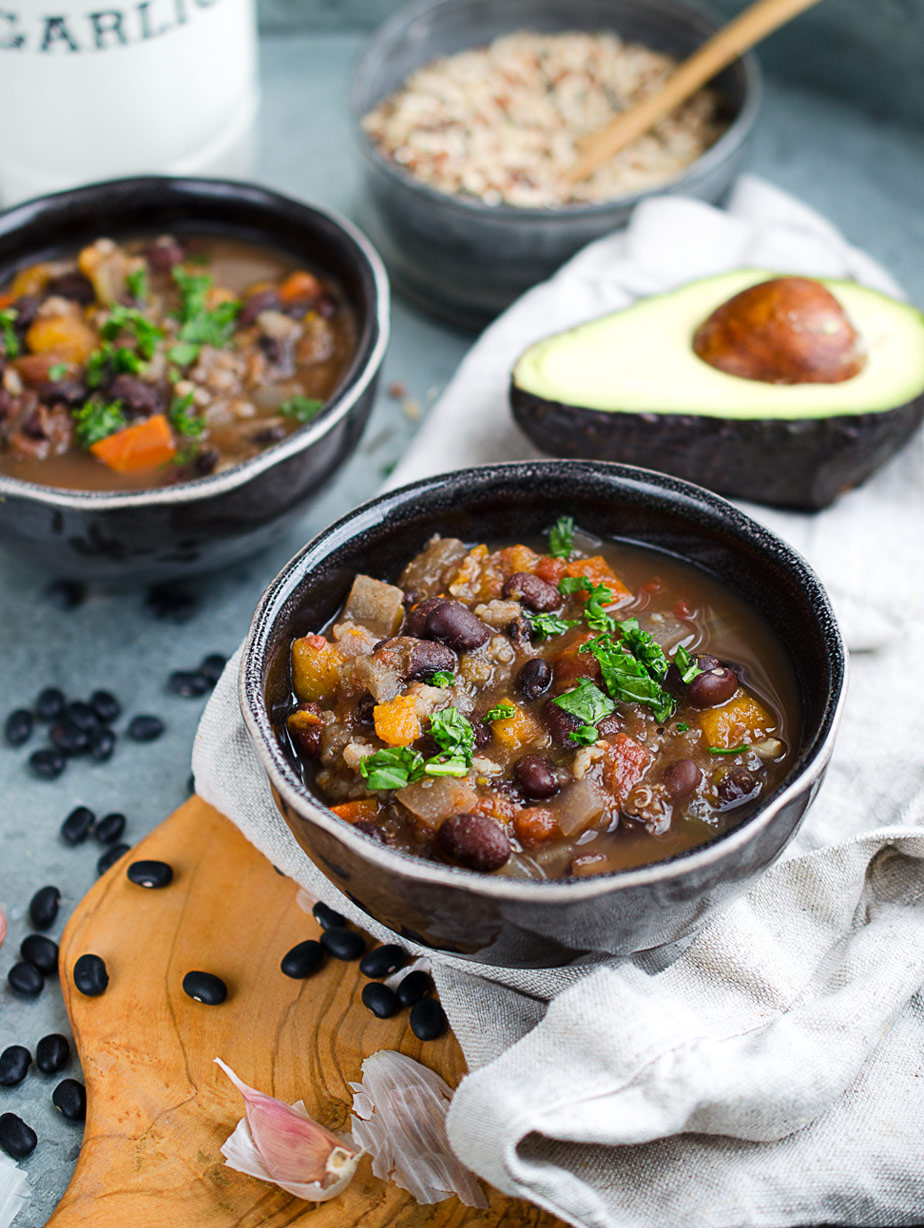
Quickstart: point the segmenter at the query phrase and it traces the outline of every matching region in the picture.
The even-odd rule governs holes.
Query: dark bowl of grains
[[[666,75],[719,28],[715,18],[683,0],[530,0],[420,0],[395,15],[372,36],[354,71],[350,106],[364,166],[367,201],[363,223],[382,251],[396,287],[414,302],[466,327],[481,327],[529,287],[546,278],[582,246],[624,224],[638,201],[663,191],[718,201],[732,182],[756,117],[760,96],[760,73],[753,55],[744,55],[678,110],[576,187],[564,185],[563,174],[575,159],[578,139],[659,88]]]

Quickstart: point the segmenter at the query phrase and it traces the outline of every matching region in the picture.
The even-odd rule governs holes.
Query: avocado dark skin
[[[875,470],[907,442],[924,419],[924,394],[892,411],[797,420],[716,418],[700,414],[614,413],[571,406],[524,391],[512,383],[509,397],[514,418],[523,431],[542,451],[557,457],[618,461],[658,470],[691,481],[723,495],[801,511],[816,511],[831,505],[841,494],[863,483]]]

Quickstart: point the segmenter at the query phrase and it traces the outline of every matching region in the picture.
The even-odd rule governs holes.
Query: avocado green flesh
[[[692,283],[534,344],[520,358],[513,372],[514,386],[544,400],[593,410],[661,414],[696,414],[729,419],[782,419],[821,418],[888,411],[909,403],[924,392],[924,316],[914,308],[852,282],[819,279],[839,301],[858,334],[867,359],[861,373],[838,384],[776,385],[725,374],[698,359],[691,346],[696,329],[714,310],[740,291],[778,274],[755,270],[737,271]]]

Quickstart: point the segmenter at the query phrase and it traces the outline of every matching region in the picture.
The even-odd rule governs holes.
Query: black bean
[[[350,961],[360,958],[366,949],[366,940],[359,932],[340,926],[335,926],[322,932],[320,943],[335,958],[344,961]]]
[[[190,971],[183,978],[182,987],[187,996],[197,1001],[210,1006],[219,1005],[225,1001],[227,996],[227,987],[224,981],[216,975],[201,971]]]
[[[527,700],[535,700],[545,693],[550,687],[552,680],[552,670],[546,661],[540,657],[536,657],[525,662],[518,672],[515,685],[520,696]]]
[[[598,722],[596,727],[598,738],[610,738],[621,732],[623,727],[621,719],[617,713],[613,712],[604,717]],[[572,741],[571,746],[575,745]]]
[[[50,885],[40,888],[33,896],[29,905],[29,915],[32,923],[38,930],[46,930],[54,924],[58,914],[61,896],[58,887]]]
[[[483,622],[467,607],[457,602],[445,601],[430,612],[426,619],[426,637],[438,640],[458,652],[470,651],[485,644],[492,634],[491,628]]]
[[[126,825],[126,816],[119,812],[113,812],[102,817],[97,823],[94,830],[94,836],[100,843],[106,845],[111,844],[119,840],[123,833]]]
[[[40,692],[35,703],[35,713],[38,719],[47,722],[54,721],[60,718],[64,712],[66,700],[62,691],[57,688],[49,687]]]
[[[109,975],[104,961],[100,956],[90,953],[85,953],[78,958],[73,967],[73,982],[78,991],[85,996],[95,997],[103,994],[107,989],[109,982]]]
[[[90,758],[96,762],[105,762],[111,758],[117,741],[117,736],[114,731],[107,727],[100,727],[89,734],[88,754]]]
[[[66,757],[57,750],[48,748],[35,751],[29,756],[28,764],[33,774],[41,779],[54,780],[62,774],[66,766]]]
[[[31,737],[33,730],[33,715],[28,709],[16,709],[9,714],[5,721],[4,730],[5,739],[9,745],[16,747],[23,745]]]
[[[416,1037],[424,1042],[436,1039],[443,1034],[447,1025],[446,1016],[439,1002],[433,998],[425,997],[418,1001],[411,1009],[409,1019],[411,1030]]]
[[[494,735],[491,723],[485,723],[482,719],[474,724],[474,745],[476,749],[484,749],[492,740]]]
[[[312,975],[321,965],[324,953],[321,944],[315,940],[306,940],[291,948],[283,957],[280,964],[281,971],[288,977],[295,979],[303,979]]]
[[[202,661],[199,667],[199,672],[207,678],[212,685],[217,684],[224,670],[227,660],[223,655],[215,653],[206,656]]]
[[[89,702],[99,721],[106,724],[110,724],[118,718],[121,713],[121,705],[118,700],[111,692],[104,690],[96,690],[91,696]]]
[[[25,332],[37,316],[41,305],[40,299],[34,295],[22,295],[15,299],[12,305],[15,311],[14,326],[19,333]]]
[[[278,310],[280,306],[280,298],[277,290],[270,288],[251,295],[246,299],[237,319],[238,327],[245,328],[255,323],[258,315],[265,310]]]
[[[87,400],[88,393],[86,385],[82,379],[66,376],[56,380],[47,380],[40,385],[38,392],[41,401],[48,406],[63,404],[69,408],[82,404]],[[46,595],[54,606],[64,611],[71,610],[82,604],[86,594],[85,587],[79,583],[60,580],[52,583],[46,591]]]
[[[312,908],[312,914],[320,926],[326,930],[337,927],[342,928],[347,926],[347,919],[341,914],[319,900]]]
[[[101,877],[120,860],[123,855],[129,851],[131,846],[123,841],[110,846],[108,850],[99,857],[96,864],[97,874]]]
[[[62,824],[60,831],[61,836],[68,845],[75,846],[83,842],[91,832],[96,822],[96,816],[88,807],[80,805],[72,810]]]
[[[518,572],[510,576],[503,585],[502,594],[505,598],[519,600],[524,606],[535,611],[548,613],[560,609],[562,604],[562,597],[554,586],[535,575],[525,572]]]
[[[15,1160],[23,1159],[32,1153],[37,1143],[37,1135],[24,1121],[15,1114],[7,1112],[0,1115],[0,1147]]]
[[[66,706],[64,715],[65,719],[85,732],[89,732],[99,727],[101,721],[94,709],[90,704],[80,701],[73,701]]]
[[[9,986],[17,996],[25,998],[33,998],[39,995],[44,985],[44,977],[34,965],[24,962],[14,964],[10,969],[7,978]]]
[[[0,1086],[9,1087],[17,1086],[25,1079],[32,1062],[32,1056],[27,1048],[21,1045],[11,1045],[0,1053]]]
[[[448,599],[441,597],[430,597],[421,601],[407,613],[403,629],[403,634],[414,638],[423,639],[426,634],[426,621],[430,613],[441,606],[448,603]]]
[[[184,252],[180,243],[171,236],[161,236],[150,243],[145,250],[145,256],[152,270],[159,272],[168,272],[176,265],[181,264],[184,259]]]
[[[83,273],[77,270],[72,270],[59,275],[48,282],[45,288],[46,295],[61,297],[78,303],[82,306],[88,306],[95,302],[95,293],[92,283]]]
[[[287,726],[289,735],[299,753],[304,757],[310,759],[319,759],[321,755],[324,725],[321,718],[322,711],[319,705],[311,701],[307,701],[299,705],[292,717],[296,718],[296,713],[306,713],[310,719],[304,717],[304,725],[297,719],[292,719]]]
[[[704,671],[708,671],[720,667],[722,664],[718,658],[711,654],[699,654],[696,659],[699,668]]]
[[[735,766],[726,771],[716,786],[718,794],[722,801],[730,805],[734,805],[751,798],[758,789],[760,782],[758,776],[753,772],[742,766]]]
[[[52,726],[49,736],[54,748],[66,757],[73,757],[83,754],[89,749],[90,737],[89,732],[67,720],[59,722]]]
[[[195,671],[181,671],[170,673],[167,684],[168,689],[175,694],[184,697],[199,697],[207,693],[211,688],[211,682],[202,674]]]
[[[366,953],[360,962],[360,972],[367,977],[375,979],[387,976],[394,972],[404,964],[406,959],[406,951],[397,944],[389,943],[374,948]]]
[[[280,366],[286,363],[288,352],[286,345],[279,339],[270,337],[262,334],[258,339],[258,345],[269,363],[274,366]]]
[[[579,719],[567,712],[551,700],[547,700],[543,705],[541,711],[542,718],[554,741],[560,745],[572,748],[576,745],[569,737],[571,731],[578,729],[582,723]]]
[[[196,603],[193,597],[183,590],[167,586],[156,586],[149,590],[145,600],[145,609],[156,618],[178,624],[182,624],[190,620],[196,612]]]
[[[36,967],[44,976],[56,974],[58,965],[58,945],[45,935],[35,933],[26,936],[20,946],[20,952],[22,959]]]
[[[68,1120],[79,1122],[86,1119],[86,1092],[83,1084],[72,1078],[66,1078],[57,1085],[52,1094],[52,1101],[55,1107]]]
[[[126,873],[129,881],[144,888],[153,889],[161,889],[170,885],[173,879],[173,870],[169,864],[159,860],[140,860],[129,864]]]
[[[377,843],[385,845],[389,842],[386,833],[376,823],[366,820],[360,820],[352,824],[354,831],[359,831]]]
[[[67,1065],[70,1059],[70,1045],[67,1038],[61,1034],[50,1034],[40,1039],[36,1047],[35,1059],[36,1065],[41,1072],[47,1074],[57,1073]]]
[[[60,610],[73,610],[82,604],[86,597],[86,586],[79,582],[62,579],[53,580],[46,588],[45,593],[46,599],[56,608]]]
[[[700,709],[716,706],[724,703],[732,697],[738,687],[738,677],[730,667],[720,665],[694,678],[688,686],[688,700],[691,705]]]
[[[354,711],[354,720],[359,724],[365,726],[372,726],[374,723],[374,716],[375,698],[370,694],[366,693],[360,697],[355,706]]]
[[[539,754],[530,754],[520,758],[514,765],[513,774],[516,782],[524,794],[530,799],[539,800],[552,797],[559,791],[560,783],[557,772],[549,759]]]
[[[197,476],[206,476],[212,473],[220,460],[220,454],[217,449],[211,448],[203,448],[197,455],[193,462],[193,468]]]
[[[411,648],[408,656],[407,681],[418,680],[429,677],[436,671],[454,672],[456,665],[456,656],[452,649],[446,645],[435,641],[419,640]]]
[[[186,782],[186,790],[188,795],[191,796],[195,794],[195,778],[194,774],[190,774]]]
[[[701,770],[694,760],[687,758],[682,758],[671,764],[665,771],[662,779],[670,794],[673,801],[682,802],[691,796],[700,785],[702,778]]]
[[[128,736],[133,740],[139,742],[147,742],[155,740],[161,736],[165,728],[163,721],[155,715],[143,714],[132,718],[127,730]]]
[[[446,858],[467,868],[481,872],[492,872],[508,862],[511,851],[509,836],[497,822],[485,816],[470,814],[458,814],[445,819],[438,830],[435,842],[439,850]]]
[[[422,999],[432,989],[433,984],[429,974],[421,970],[416,970],[411,972],[400,981],[396,990],[396,995],[401,1006],[406,1007],[412,1006]]]
[[[399,1008],[398,1000],[393,990],[381,983],[373,982],[364,986],[361,995],[362,1002],[376,1017],[384,1019],[389,1018],[395,1014]]]
[[[110,380],[107,386],[107,394],[111,399],[120,401],[128,417],[146,418],[160,413],[164,408],[162,395],[156,387],[143,380],[131,375],[120,373]]]
[[[524,652],[530,649],[532,642],[532,624],[524,617],[520,616],[511,620],[505,628],[505,633],[515,647]]]

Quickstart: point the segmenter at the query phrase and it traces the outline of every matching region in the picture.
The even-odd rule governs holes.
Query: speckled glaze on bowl
[[[314,422],[239,465],[212,476],[169,487],[127,492],[75,491],[44,486],[0,474],[0,546],[62,576],[107,583],[154,582],[217,569],[257,551],[278,536],[308,498],[317,493],[356,447],[369,413],[389,332],[389,291],[386,273],[374,248],[352,224],[320,206],[305,204],[253,185],[222,180],[148,177],[100,183],[31,200],[0,214],[0,283],[25,264],[70,251],[102,234],[115,238],[172,232],[221,235],[256,242],[310,262],[337,280],[357,318],[358,350],[337,390]]]
[[[745,888],[779,854],[795,832],[820,783],[830,757],[846,683],[846,653],[826,593],[803,559],[767,530],[717,496],[683,481],[637,468],[603,462],[539,461],[466,470],[414,483],[361,506],[313,540],[279,574],[260,600],[245,647],[240,676],[240,699],[245,721],[267,772],[279,809],[302,848],[342,892],[397,934],[467,958],[503,967],[551,967],[604,955],[624,956],[677,940]],[[749,819],[708,844],[656,864],[592,877],[539,882],[484,875],[422,859],[384,847],[341,820],[304,786],[273,732],[273,710],[288,700],[286,661],[291,640],[325,624],[341,604],[357,571],[392,579],[435,531],[471,540],[515,540],[544,533],[562,511],[573,515],[580,526],[600,536],[642,543],[680,557],[710,573],[763,614],[792,660],[803,706],[803,725],[792,769]]]
[[[467,328],[480,328],[529,287],[545,279],[581,247],[626,223],[636,203],[660,193],[691,195],[713,203],[723,196],[736,174],[758,112],[761,89],[757,60],[749,53],[732,64],[711,83],[721,95],[730,126],[720,139],[682,174],[665,184],[608,202],[555,209],[488,206],[476,200],[441,193],[414,179],[381,153],[361,129],[362,116],[402,84],[411,71],[437,57],[484,45],[498,36],[522,29],[550,32],[608,30],[684,60],[720,27],[719,20],[687,0],[418,0],[399,11],[372,35],[354,70],[350,99],[351,114],[364,168],[367,199],[362,222],[384,256],[396,288],[415,303]]]

